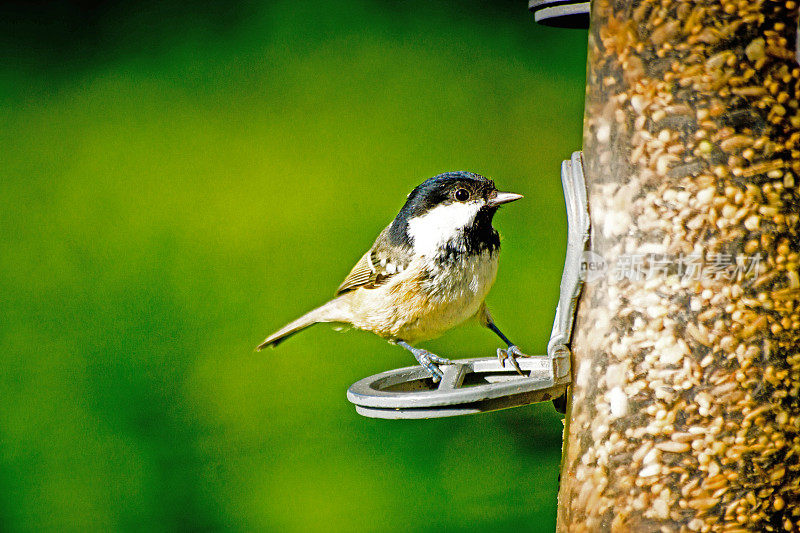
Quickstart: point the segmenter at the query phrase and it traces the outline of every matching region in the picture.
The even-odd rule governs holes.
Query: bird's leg
[[[498,358],[503,366],[505,366],[505,361],[509,360],[513,366],[520,375],[524,375],[515,357],[526,357],[526,355],[513,343],[505,336],[493,322],[488,322],[487,327],[499,336],[508,346],[506,349],[498,348],[497,352]]]
[[[502,366],[505,367],[505,361],[509,359],[513,366],[520,375],[524,375],[516,359],[517,356],[528,357],[501,332],[494,322],[486,304],[484,303],[478,312],[478,318],[482,325],[486,326],[496,334],[508,345],[507,349],[498,348],[497,354]]]
[[[437,365],[445,365],[454,364],[450,360],[443,358],[423,349],[413,347],[404,341],[401,340],[396,342],[396,344],[406,349],[412,353],[421,366],[428,370],[432,374],[432,378],[434,382],[440,381],[442,377],[442,372]]]

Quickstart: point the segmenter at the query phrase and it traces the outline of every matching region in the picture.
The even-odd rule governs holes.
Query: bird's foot
[[[439,382],[443,376],[442,372],[437,365],[451,365],[454,363],[448,359],[441,357],[426,350],[418,348],[415,348],[412,352],[419,364],[429,371],[434,382]]]
[[[498,348],[497,355],[502,367],[506,368],[504,363],[508,360],[520,375],[524,375],[515,357],[529,357],[522,352],[516,345],[511,345],[506,349]]]
[[[413,347],[406,342],[401,340],[396,340],[396,344],[411,352],[420,365],[430,372],[432,378],[435,383],[441,381],[443,374],[437,365],[451,365],[455,363],[445,358],[440,357],[424,349]]]

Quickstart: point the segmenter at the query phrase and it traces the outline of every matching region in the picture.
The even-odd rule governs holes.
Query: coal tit
[[[413,190],[397,216],[380,234],[371,248],[358,262],[337,290],[335,298],[285,326],[265,339],[256,349],[277,345],[288,337],[309,326],[322,322],[341,323],[372,332],[410,351],[421,365],[430,371],[434,380],[439,380],[443,374],[437,365],[450,364],[449,360],[411,345],[435,337],[473,317],[493,331],[509,346],[497,351],[503,364],[508,359],[519,372],[516,357],[524,355],[495,325],[484,301],[497,275],[500,239],[491,222],[499,206],[523,198],[519,194],[498,191],[492,181],[480,175],[468,172],[448,172],[428,179]]]

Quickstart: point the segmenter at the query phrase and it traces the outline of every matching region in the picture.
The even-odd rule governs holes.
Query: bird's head
[[[482,244],[491,245],[498,237],[492,226],[492,218],[501,205],[520,199],[522,195],[497,190],[493,181],[472,172],[449,172],[427,179],[410,193],[405,204],[391,225],[390,237],[394,243],[409,245],[419,252],[429,254],[451,243],[458,242],[466,248],[481,248]]]

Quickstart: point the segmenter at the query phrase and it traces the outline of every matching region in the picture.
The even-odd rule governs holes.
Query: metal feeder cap
[[[529,0],[529,9],[534,15],[534,20],[538,23],[549,26],[565,28],[569,28],[588,29],[590,17],[590,2],[583,0]]]

